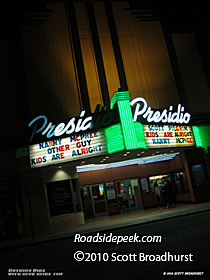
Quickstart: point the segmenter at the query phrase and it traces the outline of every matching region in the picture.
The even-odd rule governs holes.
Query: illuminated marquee
[[[102,108],[97,104],[94,113],[87,116],[83,110],[79,117],[72,117],[65,122],[55,123],[50,122],[46,116],[42,115],[35,117],[28,125],[32,131],[30,142],[36,143],[42,142],[38,144],[30,145],[29,149],[30,153],[30,161],[31,167],[36,167],[87,158],[104,154],[110,154],[124,150],[157,148],[186,147],[196,146],[198,142],[194,137],[193,131],[191,126],[189,126],[191,116],[180,103],[177,107],[169,106],[168,108],[160,110],[149,107],[145,99],[141,97],[136,98],[130,102],[129,91],[117,91],[113,96],[110,105],[110,109]]]
[[[83,118],[85,114],[85,111],[82,111],[80,115],[80,119],[76,122],[76,118],[75,117],[71,118],[67,124],[63,123],[64,122],[57,124],[59,125],[55,125],[50,122],[48,124],[48,120],[46,116],[42,115],[39,116],[35,118],[30,122],[28,126],[30,127],[34,124],[34,128],[31,139],[34,135],[35,134],[40,133],[43,135],[47,134],[46,135],[47,138],[50,138],[54,136],[60,136],[64,134],[71,135],[69,134],[77,133],[81,131],[84,131],[90,128],[92,119],[92,116],[86,117],[88,118]],[[37,128],[37,121],[42,121],[42,124],[40,128]]]
[[[148,149],[149,148],[157,148],[182,147],[186,147],[195,146],[195,141],[193,133],[192,128],[191,126],[186,126],[166,125],[143,125],[145,140]]]
[[[28,125],[31,130],[30,142],[35,141],[35,143],[43,141],[39,139],[48,139],[52,138],[53,139],[58,138],[61,136],[68,136],[80,133],[91,131],[97,131],[101,129],[120,122],[119,117],[117,110],[109,110],[105,108],[98,105],[95,110],[93,114],[86,116],[86,112],[84,111],[81,112],[79,117],[73,117],[63,122],[57,123],[53,123],[44,115],[40,115],[34,118]]]
[[[66,162],[72,161],[95,156],[102,155],[107,153],[105,138],[103,131],[98,131],[98,132],[79,134],[81,135],[73,135],[69,137],[65,138],[48,141],[37,144],[31,145],[29,146],[30,162],[31,167],[37,167]]]
[[[103,110],[99,113],[97,110],[97,106],[93,115],[85,116],[85,111],[81,111],[79,118],[73,117],[68,120],[68,123],[62,122],[58,124],[53,124],[52,122],[48,122],[48,118],[43,115],[38,116],[31,121],[28,125],[29,127],[33,127],[32,133],[30,141],[31,142],[35,134],[40,134],[44,136],[48,139],[58,137],[62,135],[67,135],[67,136],[81,132],[87,131],[91,129],[95,129],[97,130],[110,125],[114,123],[119,119],[120,114],[121,123],[124,133],[129,132],[129,130],[132,126],[132,121],[134,122],[144,120],[148,123],[161,123],[168,124],[172,123],[179,124],[188,124],[190,121],[191,115],[184,111],[184,107],[180,104],[178,104],[177,109],[174,113],[172,104],[168,109],[160,110],[153,109],[147,105],[146,99],[139,97],[131,101],[129,106],[129,100],[124,100],[119,98],[118,102],[119,116],[116,112],[113,107],[111,110]],[[136,104],[132,119],[127,115],[130,109],[129,108],[134,106]],[[129,99],[129,92],[124,92],[127,93],[127,99]],[[124,127],[128,125],[127,122],[129,122],[129,126],[128,128]],[[127,121],[125,125],[124,119]],[[115,103],[117,101],[114,99]]]
[[[158,123],[171,123],[184,124],[188,124],[190,121],[191,116],[188,112],[184,112],[184,107],[180,104],[178,104],[177,109],[174,113],[173,109],[174,109],[172,105],[167,109],[162,110],[152,109],[150,106],[149,108],[145,99],[141,97],[138,97],[131,101],[130,104],[132,106],[136,104],[135,110],[133,118],[133,121],[138,121],[138,118],[141,117],[146,120],[147,123],[153,123],[151,122]]]

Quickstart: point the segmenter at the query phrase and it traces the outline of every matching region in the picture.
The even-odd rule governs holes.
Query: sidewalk
[[[60,232],[53,233],[36,237],[35,240],[29,239],[0,242],[0,248],[4,248],[19,247],[26,245],[30,245],[43,242],[65,238],[73,237],[77,233],[87,234],[88,233],[106,231],[123,228],[130,226],[134,226],[138,224],[145,224],[174,218],[203,212],[210,211],[210,202],[203,202],[205,203],[193,204],[178,204],[173,208],[166,209],[164,208],[161,209],[155,208],[144,210],[139,210],[111,216],[106,216],[87,219],[85,224],[75,227],[71,229]]]

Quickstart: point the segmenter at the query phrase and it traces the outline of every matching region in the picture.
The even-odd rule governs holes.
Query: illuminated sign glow
[[[111,101],[110,107],[113,108],[116,102],[118,108],[120,119],[120,125],[122,130],[123,138],[126,150],[132,149],[136,149],[139,147],[138,146],[135,129],[133,120],[131,108],[129,100],[130,100],[129,92],[128,91],[124,91],[122,92],[120,91],[115,93]]]
[[[143,157],[135,159],[127,160],[119,162],[116,162],[104,164],[93,164],[81,166],[77,166],[77,172],[96,171],[96,170],[107,169],[113,168],[120,167],[135,165],[140,165],[153,163],[165,161],[170,160],[176,157],[180,153],[171,153],[169,154],[164,154],[147,157]]]
[[[131,107],[132,106],[136,104],[133,120],[133,122],[138,121],[138,117],[143,117],[149,123],[153,122],[156,123],[171,123],[184,124],[188,124],[190,121],[191,116],[188,112],[184,112],[184,107],[180,104],[178,104],[176,112],[173,112],[173,105],[169,106],[169,109],[165,109],[161,111],[148,107],[147,103],[145,99],[141,97],[139,97],[134,99],[130,102]]]
[[[31,127],[35,123],[34,127],[31,138],[31,141],[35,133],[36,134],[40,133],[43,135],[47,134],[46,135],[47,138],[50,138],[54,136],[60,136],[64,134],[71,135],[69,134],[77,133],[81,131],[86,131],[84,130],[90,129],[91,126],[92,116],[83,119],[84,115],[85,115],[85,111],[81,111],[80,117],[78,121],[77,122],[75,117],[74,117],[69,120],[68,124],[63,123],[59,123],[57,126],[52,124],[50,121],[48,125],[48,120],[46,116],[42,115],[35,118],[30,122],[28,126]],[[37,126],[36,122],[41,120],[43,122],[41,126],[42,127],[37,128]]]
[[[30,141],[31,142],[35,134],[40,134],[47,137],[46,138],[58,137],[62,135],[70,135],[75,134],[93,129],[97,130],[103,127],[107,127],[112,124],[114,120],[116,121],[116,115],[114,112],[114,105],[116,102],[118,106],[120,119],[124,136],[125,143],[126,149],[130,149],[137,148],[137,141],[135,138],[134,127],[133,122],[140,121],[139,118],[143,118],[148,123],[163,123],[168,124],[172,123],[183,124],[188,124],[190,121],[191,115],[184,111],[184,107],[180,104],[178,104],[176,112],[173,112],[173,107],[172,105],[167,109],[161,111],[153,109],[147,105],[147,103],[145,99],[141,97],[136,98],[129,103],[129,92],[116,92],[111,101],[111,109],[107,113],[105,110],[101,112],[101,116],[97,110],[92,115],[85,117],[85,111],[81,111],[79,119],[73,116],[70,120],[69,118],[67,125],[63,122],[56,125],[51,122],[48,122],[48,118],[43,115],[38,116],[31,121],[28,125],[28,127],[33,127],[32,133]],[[130,106],[133,106],[136,105],[135,110],[132,117]],[[130,135],[132,134],[132,140]]]
[[[76,135],[65,138],[54,140],[32,145],[31,144],[29,148],[30,158],[30,163],[31,167],[35,167],[44,166],[48,165],[61,163],[95,156],[102,155],[107,153],[107,151],[104,133],[101,131],[96,132],[80,134],[81,135]]]
[[[203,146],[199,131],[199,128],[196,126],[192,126],[193,131],[195,139],[196,145],[198,147],[202,147]]]
[[[145,125],[143,126],[144,130],[145,142],[146,142],[147,148],[157,148],[176,147],[186,147],[195,146],[195,141],[192,128],[191,126],[186,126],[166,125]]]
[[[36,142],[35,143],[43,141],[43,139],[58,138],[62,135],[68,137],[69,135],[81,133],[91,131],[97,131],[103,128],[109,127],[111,125],[116,124],[120,122],[119,115],[116,110],[109,110],[104,107],[97,105],[94,113],[88,116],[85,116],[85,111],[81,112],[79,117],[73,117],[63,122],[56,124],[51,123],[45,115],[41,115],[34,118],[28,125],[31,130],[30,142]],[[35,141],[34,140],[35,137]]]
[[[36,167],[83,159],[90,157],[118,152],[124,150],[157,148],[188,147],[202,145],[199,134],[198,128],[189,126],[191,116],[180,103],[176,109],[171,105],[166,109],[159,110],[149,107],[145,99],[141,97],[136,98],[130,102],[129,91],[119,91],[114,94],[111,101],[110,109],[102,108],[100,105],[96,106],[95,112],[87,117],[84,110],[81,112],[79,117],[73,117],[64,122],[54,124],[48,121],[47,117],[43,115],[38,116],[31,121],[28,125],[32,130],[30,143],[36,134],[35,141],[38,137],[40,144],[29,145],[30,159],[30,163],[31,167]],[[67,138],[60,138],[63,134]],[[44,140],[39,137],[44,135]]]

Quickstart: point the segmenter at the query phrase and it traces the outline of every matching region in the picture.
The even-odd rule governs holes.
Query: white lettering
[[[47,138],[50,138],[54,136],[60,136],[64,134],[70,135],[75,132],[77,133],[81,131],[85,131],[92,128],[92,123],[93,117],[91,116],[84,118],[85,114],[84,109],[80,114],[79,120],[77,122],[75,117],[71,118],[67,124],[63,123],[59,123],[57,126],[48,121],[47,117],[42,115],[35,118],[29,123],[28,127],[34,126],[30,140],[31,141],[35,134],[41,133],[42,135],[46,135]],[[160,110],[162,111],[153,109],[147,105],[147,101],[142,97],[138,97],[130,102],[131,107],[135,105],[135,109],[133,119],[134,122],[136,122],[140,116],[147,120],[148,123],[154,122],[155,123],[176,123],[181,124],[183,123],[188,124],[190,121],[191,115],[184,111],[184,107],[180,104],[178,104],[177,111],[174,113],[172,104],[168,109]],[[39,122],[42,121],[42,125],[37,129]]]
[[[91,117],[87,117],[82,123],[81,126],[81,130],[84,131],[92,127],[89,126],[91,126],[92,116],[89,116]]]
[[[69,123],[67,124],[66,128],[65,128],[63,133],[67,132],[66,133],[66,134],[70,134],[74,132],[75,128],[75,118],[71,118],[73,119],[70,119]],[[71,128],[70,129],[70,130],[67,129]]]
[[[140,115],[141,115],[146,111],[147,107],[147,103],[145,99],[143,98],[137,97],[139,98],[136,98],[130,102],[131,107],[132,106],[137,103],[135,112],[133,121],[136,121],[139,114]],[[139,111],[140,107],[140,104],[137,102],[143,102],[143,108],[140,110]]]
[[[131,101],[130,104],[132,106],[136,105],[133,118],[133,121],[137,121],[139,116],[141,116],[149,122],[149,123],[153,122],[157,123],[161,122],[164,123],[178,123],[180,124],[185,123],[185,124],[189,123],[191,116],[188,112],[184,112],[184,106],[183,108],[181,104],[178,104],[176,113],[173,110],[173,105],[169,106],[169,109],[164,109],[162,112],[158,110],[155,110],[150,107],[148,107],[146,100],[143,98],[138,97]]]
[[[41,134],[43,135],[46,134],[48,130],[52,127],[54,128],[56,126],[52,126],[54,125],[50,122],[47,127],[46,127],[44,131],[43,130]]]
[[[55,136],[59,136],[63,134],[63,130],[65,126],[65,123],[61,123],[58,125],[57,126],[55,129],[54,134]]]
[[[75,132],[83,131],[87,130],[91,127],[92,117],[93,116],[90,116],[84,119],[83,118],[85,114],[85,111],[82,111],[80,115],[80,119],[79,119],[76,124],[76,120],[74,117],[70,119],[66,126],[65,123],[59,123],[58,125],[54,125],[50,122],[48,123],[47,117],[43,116],[39,116],[34,119],[30,122],[28,126],[30,127],[30,126],[34,125],[34,128],[31,137],[30,141],[31,141],[34,135],[38,133],[40,133],[43,135],[47,134],[46,135],[47,138],[51,138],[53,136],[59,136],[65,134],[69,135]],[[38,123],[41,119],[42,120],[44,121],[41,127],[37,129]]]

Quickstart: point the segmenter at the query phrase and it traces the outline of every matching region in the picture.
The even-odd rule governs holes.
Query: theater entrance
[[[135,178],[131,179],[126,179],[115,181],[116,190],[117,194],[118,204],[119,204],[120,212],[122,212],[126,210],[143,209],[143,203],[140,186],[138,178]]]
[[[100,184],[97,184],[86,186],[81,187],[80,192],[81,190],[81,195],[83,206],[83,210],[85,218],[102,215],[104,215],[108,214],[106,198],[106,195],[104,189],[104,184],[102,183],[98,183]]]
[[[80,189],[83,206],[83,210],[85,218],[103,215],[109,215],[122,213],[128,211],[139,209],[143,209],[143,202],[141,190],[140,185],[139,178],[134,178],[132,179],[125,179],[107,183],[100,183],[92,185],[83,186],[82,185]]]

